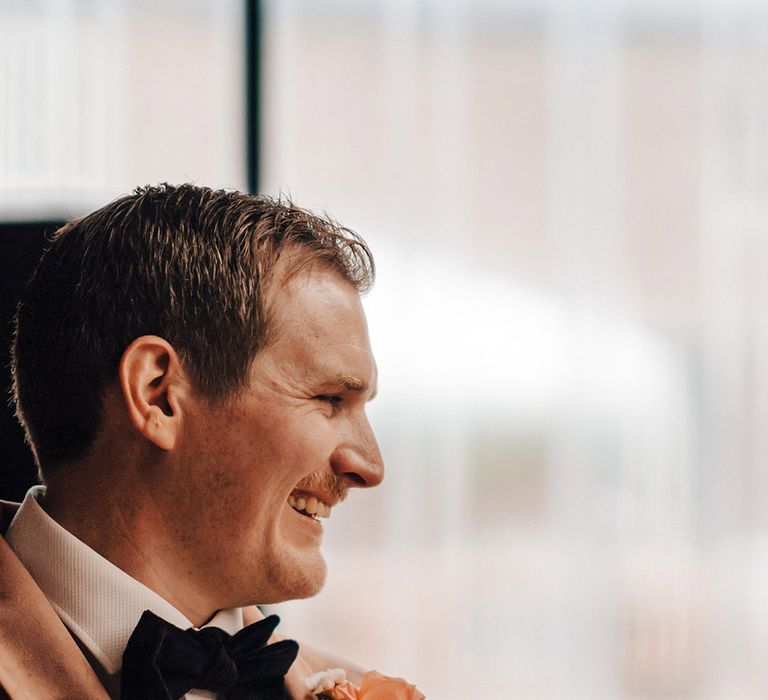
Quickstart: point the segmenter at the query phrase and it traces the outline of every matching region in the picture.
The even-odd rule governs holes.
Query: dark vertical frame
[[[245,126],[247,161],[247,183],[248,191],[254,194],[258,193],[260,184],[259,169],[261,154],[260,150],[261,122],[260,116],[261,76],[262,3],[258,0],[245,0],[244,12],[245,16],[245,49],[244,53],[245,65],[246,96],[245,105]]]

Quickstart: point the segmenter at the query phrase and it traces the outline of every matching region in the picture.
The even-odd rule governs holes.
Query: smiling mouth
[[[288,498],[288,504],[296,511],[302,515],[313,519],[324,518],[326,519],[330,517],[331,510],[331,506],[313,496],[291,494]]]

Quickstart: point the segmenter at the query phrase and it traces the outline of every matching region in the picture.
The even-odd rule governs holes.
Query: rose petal
[[[359,700],[360,697],[357,689],[351,682],[347,681],[333,688],[332,695],[333,700]]]
[[[425,696],[413,685],[401,678],[385,676],[376,671],[370,671],[363,676],[359,691],[359,700],[425,700]]]

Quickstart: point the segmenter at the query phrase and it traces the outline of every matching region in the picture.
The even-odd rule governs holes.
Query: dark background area
[[[0,379],[3,400],[0,406],[0,499],[19,501],[30,486],[36,482],[36,468],[30,451],[24,440],[24,434],[14,415],[10,400],[11,375],[10,370],[10,346],[12,334],[12,319],[23,288],[32,273],[45,245],[46,236],[60,226],[63,222],[44,221],[46,222],[0,223],[0,356],[2,360]]]

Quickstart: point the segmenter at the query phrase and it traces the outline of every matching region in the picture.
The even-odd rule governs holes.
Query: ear
[[[174,448],[181,434],[182,424],[182,413],[181,408],[188,384],[179,356],[171,344],[157,336],[141,336],[133,341],[123,353],[118,372],[120,386],[130,419],[135,428],[158,447],[164,450],[170,450]]]

